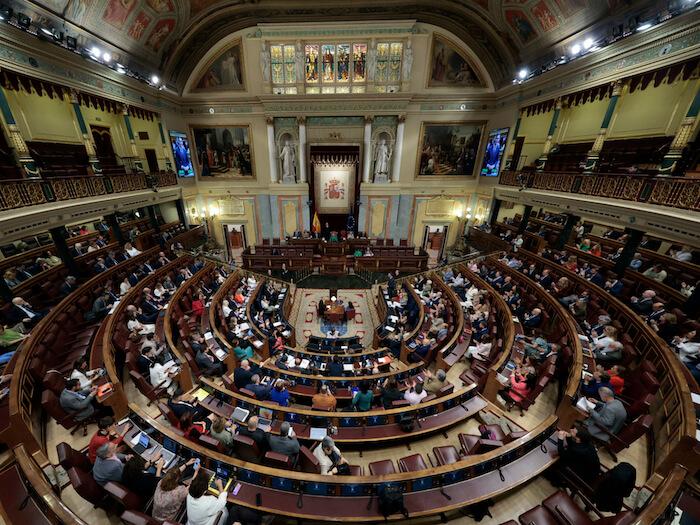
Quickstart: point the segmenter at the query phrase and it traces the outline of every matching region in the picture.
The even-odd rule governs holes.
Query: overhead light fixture
[[[518,73],[518,78],[522,80],[523,80],[526,78],[528,74],[528,70],[526,68],[522,68]]]
[[[646,22],[641,24],[637,27],[637,31],[644,31],[652,27],[652,23],[650,22]]]
[[[572,56],[575,56],[579,54],[581,50],[581,45],[579,44],[575,44],[570,48],[570,52]]]
[[[90,53],[94,58],[98,58],[100,57],[102,53],[100,49],[96,46],[93,46],[90,51]]]
[[[151,79],[151,83],[155,85],[158,85],[160,81],[159,77],[156,75],[152,75],[150,81]]]
[[[111,62],[112,58],[110,53],[108,52],[104,52],[102,56],[103,61],[107,63]]]
[[[585,50],[589,50],[593,45],[594,42],[592,38],[586,38],[583,42],[583,47]]]
[[[53,37],[54,33],[52,30],[45,27],[41,27],[40,30],[40,31],[49,36]]]
[[[29,29],[29,28],[31,24],[31,18],[25,14],[23,13],[17,13],[17,22],[20,28],[21,28],[25,30]]]
[[[116,66],[116,70],[119,74],[123,74],[122,75],[126,73],[126,68],[121,64],[117,63]]]

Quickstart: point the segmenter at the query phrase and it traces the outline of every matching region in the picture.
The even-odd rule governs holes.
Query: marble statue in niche
[[[387,142],[387,137],[385,133],[382,133],[375,148],[374,159],[374,183],[387,183],[390,170],[390,163],[393,151],[392,150]]]
[[[288,134],[285,134],[284,138],[284,145],[279,155],[279,158],[281,162],[282,170],[282,182],[286,184],[292,184],[296,183],[296,154],[294,146]]]

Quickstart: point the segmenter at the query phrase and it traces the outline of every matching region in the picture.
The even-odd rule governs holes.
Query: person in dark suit
[[[240,362],[240,366],[234,370],[233,378],[235,386],[240,389],[251,383],[252,378],[259,370],[257,366],[251,365],[248,359],[244,359]]]
[[[344,368],[338,356],[334,356],[332,360],[328,365],[327,369],[328,371],[328,375],[332,377],[340,377],[344,375]]]
[[[107,270],[108,268],[106,264],[105,259],[100,257],[101,258],[98,258],[96,263],[93,268],[94,268],[94,273],[98,274],[103,272]]]
[[[544,269],[542,275],[539,279],[538,281],[541,286],[546,289],[549,289],[553,282],[553,280],[551,276],[550,275],[550,270],[548,269]]]
[[[45,312],[33,309],[32,306],[21,297],[15,297],[12,301],[12,307],[6,312],[6,318],[11,326],[22,323],[26,329],[30,329],[34,326],[45,316]]]
[[[573,428],[569,431],[559,431],[558,436],[557,445],[559,457],[559,468],[568,468],[590,485],[595,481],[600,474],[600,461],[596,450],[591,441],[591,437],[588,431],[584,429]]]
[[[105,265],[109,268],[115,266],[119,263],[114,252],[109,252],[108,256],[105,259]]]
[[[60,285],[59,292],[61,297],[65,297],[77,289],[76,283],[77,281],[74,276],[69,275],[65,279],[61,286]]]
[[[613,276],[605,283],[604,287],[608,292],[617,297],[619,297],[622,292],[624,286],[623,282]]]
[[[630,298],[631,304],[632,309],[641,315],[648,315],[652,311],[652,307],[656,293],[652,290],[647,290],[642,293],[642,298],[633,297]]]
[[[530,328],[538,328],[542,321],[542,313],[540,308],[534,308],[530,313],[525,313],[523,322],[523,326]]]
[[[110,295],[107,291],[103,291],[95,300],[93,304],[91,312],[94,320],[99,320],[106,316],[109,311],[112,304],[111,300]]]
[[[605,279],[601,273],[599,268],[595,267],[592,272],[588,278],[589,281],[594,284],[600,287],[603,287],[605,283]]]
[[[192,414],[192,419],[197,421],[206,418],[207,415],[205,410],[194,404],[190,398],[184,393],[169,400],[167,404],[179,421],[184,414],[188,413]]]

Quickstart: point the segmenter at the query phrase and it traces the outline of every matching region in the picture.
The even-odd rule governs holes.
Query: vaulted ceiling
[[[33,11],[34,18],[63,19],[69,27],[76,29],[83,40],[98,39],[112,45],[123,53],[122,62],[129,63],[129,57],[162,73],[163,78],[181,87],[189,74],[206,51],[219,40],[232,32],[262,23],[411,19],[436,25],[454,33],[477,53],[488,69],[496,86],[512,80],[515,69],[525,60],[535,59],[551,52],[553,47],[585,29],[600,25],[608,18],[630,9],[656,3],[651,0],[435,0],[116,0],[15,0],[15,6]]]

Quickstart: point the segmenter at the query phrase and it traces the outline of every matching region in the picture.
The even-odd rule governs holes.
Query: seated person
[[[608,374],[610,386],[613,390],[615,395],[619,395],[623,393],[625,381],[622,375],[625,371],[625,367],[615,364],[608,370],[605,372]]]
[[[510,410],[515,404],[519,403],[529,395],[535,386],[537,381],[537,377],[534,372],[528,371],[523,367],[519,365],[511,374],[509,378],[509,385],[504,389],[499,392],[505,400],[507,409]]]
[[[45,311],[36,310],[26,301],[21,297],[16,297],[12,299],[12,305],[5,314],[5,316],[11,327],[21,323],[25,330],[29,330],[35,326],[45,315]]]
[[[605,387],[601,387],[598,393],[599,400],[592,398],[588,398],[589,401],[595,404],[595,408],[590,413],[584,424],[591,436],[601,441],[608,442],[610,439],[610,434],[616,435],[624,425],[627,417],[627,413],[621,401],[615,398],[612,389]]]
[[[597,398],[598,396],[599,389],[603,387],[611,388],[610,381],[610,376],[602,370],[602,367],[598,366],[599,369],[597,370],[591,375],[586,374],[586,378],[582,379],[579,391],[581,395],[586,397]]]
[[[239,389],[244,388],[250,383],[253,376],[258,371],[258,367],[251,364],[248,359],[244,359],[240,362],[240,366],[234,369],[233,378],[235,386]]]
[[[333,475],[341,473],[349,473],[349,469],[347,461],[341,454],[331,437],[326,436],[318,446],[314,449],[313,454],[319,462],[321,475]]]
[[[476,344],[469,346],[466,353],[466,357],[476,359],[482,361],[486,360],[490,353],[492,348],[491,336],[489,334],[482,336],[481,340],[476,342]]]
[[[121,483],[133,492],[145,499],[151,499],[161,478],[164,465],[164,461],[159,452],[156,457],[146,460],[137,455],[130,457],[124,464],[122,475]],[[150,472],[153,467],[156,472]]]
[[[228,421],[221,417],[215,417],[211,425],[210,433],[210,437],[217,439],[225,448],[230,456],[233,449],[233,434],[231,430],[232,424],[230,420]]]
[[[28,334],[23,334],[16,330],[4,326],[0,323],[0,354],[4,354],[10,352],[14,352],[18,347],[21,342],[29,336]]]
[[[369,382],[362,380],[359,385],[359,391],[356,392],[352,400],[352,406],[355,410],[364,412],[371,410],[372,406],[373,398],[373,392],[369,389]]]
[[[197,442],[201,435],[207,435],[208,431],[207,430],[205,421],[194,421],[192,412],[184,412],[182,416],[179,419],[178,427],[183,433],[185,438],[189,439],[190,441]]]
[[[193,397],[189,394],[184,393],[174,397],[174,398],[168,400],[168,406],[173,412],[178,419],[181,419],[184,414],[189,413],[193,420],[203,420],[206,416],[206,410],[194,403]]]
[[[251,382],[244,388],[254,393],[256,399],[262,400],[266,400],[270,398],[271,384],[265,385],[261,384],[261,379],[258,374],[254,374],[251,378]]]
[[[642,298],[637,298],[635,295],[630,298],[630,303],[631,308],[641,315],[648,315],[652,311],[652,307],[654,303],[654,299],[656,296],[656,292],[652,290],[645,290],[642,294]]]
[[[289,422],[285,421],[280,425],[280,434],[278,435],[271,434],[268,439],[270,450],[277,453],[284,455],[290,458],[293,464],[295,463],[300,450],[300,445]]]
[[[95,462],[92,471],[93,477],[98,484],[103,486],[110,481],[121,482],[124,468],[124,463],[133,457],[132,455],[125,455],[117,452],[117,446],[115,443],[107,442],[97,449]]]
[[[250,359],[254,357],[254,352],[252,347],[247,341],[239,339],[234,339],[231,343],[233,347],[234,356],[239,360]]]
[[[444,370],[438,369],[434,375],[430,371],[426,369],[424,372],[425,377],[425,381],[423,385],[424,389],[430,394],[437,394],[441,389],[449,384],[446,379],[446,374]]]
[[[410,405],[416,405],[420,403],[428,394],[424,389],[423,383],[419,381],[413,380],[412,384],[406,391],[404,395],[404,399],[409,402]]]
[[[268,442],[268,436],[262,429],[258,428],[259,420],[258,416],[253,415],[248,418],[246,426],[239,427],[238,432],[239,435],[251,438],[257,445],[260,451],[263,456],[269,447]]]
[[[186,468],[195,464],[195,458],[192,458],[178,467],[171,467],[163,476],[160,480],[156,488],[153,498],[153,507],[151,513],[154,519],[163,521],[167,520],[175,522],[182,506],[185,503],[188,492],[188,486],[182,483],[182,475]]]
[[[81,390],[88,390],[92,387],[93,383],[101,377],[102,373],[102,369],[89,370],[88,367],[89,363],[87,357],[84,355],[74,361],[73,369],[70,375],[70,379],[77,379],[79,382]]]
[[[318,393],[312,397],[312,407],[315,409],[331,411],[335,411],[337,404],[337,400],[330,391],[328,385],[324,384],[320,384]]]
[[[108,443],[113,443],[118,446],[122,442],[124,437],[131,427],[131,425],[126,425],[122,432],[118,434],[116,425],[112,416],[105,416],[98,421],[98,430],[92,437],[88,446],[88,457],[91,463],[95,463],[97,456],[97,450],[105,444]]]
[[[92,386],[90,390],[81,390],[79,379],[68,379],[64,389],[60,394],[59,401],[61,407],[78,422],[83,421],[93,416],[95,409],[92,404],[93,400],[97,393],[97,387]]]
[[[203,470],[196,468],[194,477],[191,482],[186,500],[187,525],[213,525],[216,523],[227,524],[229,519],[227,505],[228,493],[223,490],[223,482],[218,477],[214,482],[219,493],[218,497],[208,492],[208,488],[210,479],[209,475]],[[220,512],[221,514],[218,523],[216,519]]]
[[[223,376],[226,372],[226,366],[221,362],[218,359],[205,344],[200,344],[196,350],[195,361],[202,373],[207,376]],[[192,346],[192,347],[194,351],[194,346]]]
[[[285,407],[289,406],[289,399],[290,397],[289,392],[286,387],[286,381],[282,379],[277,379],[274,384],[274,387],[270,391],[270,401],[278,403],[281,406]]]
[[[557,433],[557,444],[560,468],[569,468],[584,481],[590,485],[595,481],[600,474],[600,461],[596,450],[591,441],[591,436],[587,430],[583,429],[578,429],[574,427],[567,432],[562,430]]]

